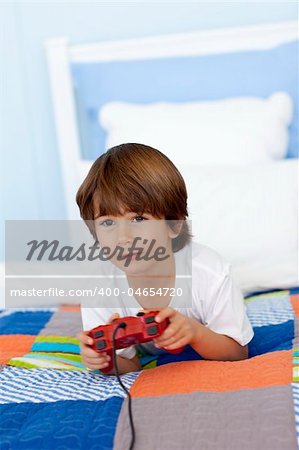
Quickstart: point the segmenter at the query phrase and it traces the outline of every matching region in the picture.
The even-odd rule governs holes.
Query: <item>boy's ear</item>
[[[183,220],[170,220],[168,221],[168,225],[169,233],[168,231],[169,236],[171,239],[175,239],[180,233],[183,225]]]

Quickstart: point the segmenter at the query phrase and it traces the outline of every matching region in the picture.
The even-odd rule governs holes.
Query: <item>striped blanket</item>
[[[155,357],[139,353],[143,370],[120,376],[122,381],[131,394],[136,437],[134,449],[232,449],[298,449],[299,438],[299,294],[295,289],[255,295],[246,299],[247,313],[256,334],[249,345],[249,360],[233,362],[205,361],[189,347],[179,355],[164,354]],[[81,360],[76,334],[82,327],[79,306],[28,310],[5,310],[0,313],[1,370],[0,413],[0,450],[41,449],[107,449],[123,450],[130,447],[131,435],[128,411],[128,399],[115,377],[87,371]]]

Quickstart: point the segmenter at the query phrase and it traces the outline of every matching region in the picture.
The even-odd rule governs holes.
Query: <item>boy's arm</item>
[[[166,318],[170,319],[170,324],[160,337],[154,339],[156,346],[168,350],[174,350],[188,344],[199,354],[206,359],[225,361],[234,361],[248,358],[248,352],[247,345],[241,345],[234,339],[226,335],[215,332],[193,318],[187,317],[174,309],[169,307],[161,310],[154,319],[159,323]]]
[[[117,355],[116,358],[118,370],[119,374],[122,374],[130,372],[139,371],[141,370],[141,365],[137,355],[135,355],[132,359],[124,358],[120,356]],[[114,367],[111,371],[107,372],[104,373],[110,375],[115,375],[115,372]]]
[[[222,273],[212,279],[210,284],[213,288],[205,293],[206,302],[203,302],[203,314],[205,326],[202,324],[200,319],[196,324],[195,331],[195,337],[192,347],[205,358],[215,360],[234,361],[248,358],[248,348],[246,344],[252,339],[254,333],[252,327],[246,314],[246,310],[243,296],[241,291],[235,282],[232,272],[232,265],[226,264],[223,269]]]
[[[203,357],[206,359],[214,360],[233,361],[240,360],[248,358],[248,345],[242,346],[232,338],[225,335],[219,334],[213,331],[196,321],[196,324],[194,324],[196,332],[195,333],[195,337],[190,344],[193,349]]]

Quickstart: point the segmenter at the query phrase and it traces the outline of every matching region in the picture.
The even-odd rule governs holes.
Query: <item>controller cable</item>
[[[135,431],[132,414],[132,400],[130,392],[128,390],[122,382],[119,373],[117,365],[116,354],[116,345],[115,340],[116,332],[121,328],[126,328],[127,324],[124,322],[120,322],[115,328],[112,335],[113,347],[113,365],[115,369],[115,374],[119,383],[122,388],[126,393],[128,397],[128,410],[131,429],[132,437],[131,439],[130,450],[132,450],[134,446],[135,440]]]

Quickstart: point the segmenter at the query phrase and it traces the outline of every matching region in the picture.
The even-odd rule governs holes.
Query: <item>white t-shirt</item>
[[[172,307],[185,316],[195,319],[213,331],[230,337],[243,346],[250,342],[254,334],[246,313],[243,297],[239,288],[233,281],[230,264],[215,251],[208,247],[193,241],[175,254],[176,274],[182,273],[186,276],[185,291],[185,295],[172,297],[168,306]],[[123,272],[108,261],[110,276],[122,274],[122,278],[115,281],[120,288],[120,295],[116,298],[108,298],[112,306],[96,307],[81,307],[83,330],[89,330],[101,324],[106,324],[113,313],[118,313],[121,317],[130,316],[135,316],[142,307],[135,298],[127,296],[129,286],[126,277]],[[119,349],[115,352],[121,356],[130,359],[136,355],[136,349],[134,345],[123,349]],[[151,354],[161,354],[167,351],[155,347],[152,341],[139,346]],[[189,278],[186,274],[188,264],[190,265]],[[176,290],[178,285],[176,279]]]

